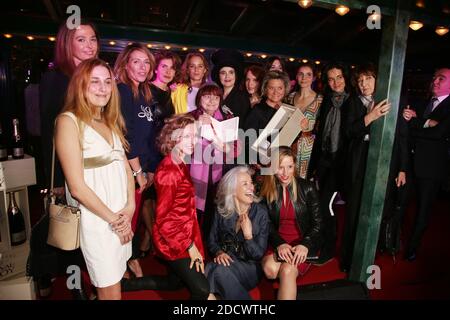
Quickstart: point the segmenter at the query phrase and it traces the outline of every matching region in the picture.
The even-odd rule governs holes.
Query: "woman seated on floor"
[[[318,194],[313,183],[295,176],[295,153],[288,147],[282,146],[271,157],[272,161],[276,161],[275,175],[265,175],[260,197],[264,197],[268,204],[270,223],[269,248],[265,256],[262,260],[262,265],[265,275],[270,279],[280,278],[280,284],[277,299],[282,300],[295,300],[297,295],[297,276],[303,276],[308,270],[311,264],[306,262],[307,257],[315,255],[321,243],[321,232],[322,220],[319,210]]]
[[[216,213],[212,224],[207,246],[214,260],[206,266],[205,272],[209,281],[211,298],[213,294],[217,298],[223,299],[250,300],[249,290],[253,289],[259,282],[263,274],[260,261],[266,251],[269,232],[269,219],[266,205],[255,203],[254,188],[249,170],[246,166],[239,166],[232,169],[223,177],[218,186],[216,201],[217,205]]]

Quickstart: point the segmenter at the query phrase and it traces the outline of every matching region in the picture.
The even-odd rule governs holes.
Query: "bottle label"
[[[13,148],[13,156],[16,157],[20,157],[24,155],[24,151],[23,148]]]
[[[26,239],[26,234],[25,230],[15,233],[12,233],[11,236],[11,242],[12,244],[21,243],[25,241]]]

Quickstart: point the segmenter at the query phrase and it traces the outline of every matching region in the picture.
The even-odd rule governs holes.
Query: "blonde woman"
[[[154,191],[150,188],[153,183],[153,176],[160,158],[159,153],[155,145],[156,133],[155,104],[151,93],[150,82],[153,76],[155,64],[155,59],[146,46],[139,43],[134,43],[127,46],[118,56],[114,67],[114,71],[119,83],[118,87],[121,104],[121,110],[125,120],[127,129],[126,137],[130,145],[127,155],[129,163],[136,181],[136,186],[141,194],[142,204],[142,217],[146,227],[145,250],[147,248],[152,228],[152,197],[154,200]],[[137,247],[138,238],[136,238],[132,258],[128,264],[135,277],[143,277],[143,272],[138,260],[140,253]]]
[[[91,282],[97,289],[99,300],[121,299],[121,290],[120,281],[126,270],[126,263],[131,255],[131,241],[133,234],[131,227],[131,219],[135,209],[134,192],[134,183],[131,170],[125,156],[125,151],[128,146],[123,134],[125,125],[120,112],[118,92],[112,71],[104,61],[97,59],[90,59],[80,63],[69,84],[65,105],[62,113],[57,118],[55,137],[56,150],[66,179],[67,198],[68,204],[80,206],[81,212],[81,231],[80,245],[88,270]]]
[[[309,268],[309,263],[306,263],[306,257],[315,255],[321,244],[321,235],[322,219],[319,209],[319,203],[318,194],[312,182],[296,178],[295,167],[295,155],[289,147],[282,146],[273,156],[273,160],[278,162],[276,168],[275,175],[269,175],[265,176],[260,196],[264,197],[269,207],[269,215],[271,226],[269,240],[270,247],[262,261],[264,272],[269,279],[281,279],[278,294],[278,300],[295,300],[297,295],[297,277],[305,274]]]

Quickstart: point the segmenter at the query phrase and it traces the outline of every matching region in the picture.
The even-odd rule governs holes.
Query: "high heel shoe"
[[[132,277],[136,278],[140,278],[143,277],[143,272],[140,264],[138,260],[139,259],[131,259],[133,260],[129,260],[127,264],[127,269]]]

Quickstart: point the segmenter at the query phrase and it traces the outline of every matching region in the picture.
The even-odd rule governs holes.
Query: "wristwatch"
[[[133,176],[135,177],[140,174],[144,174],[145,177],[145,174],[142,169],[142,166],[140,169],[136,171],[132,170]]]

